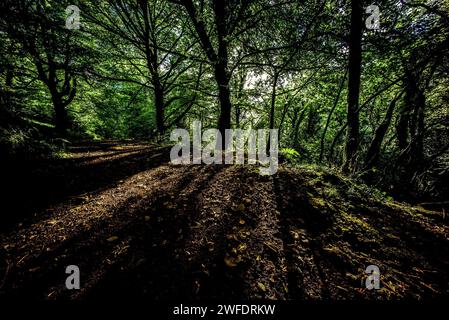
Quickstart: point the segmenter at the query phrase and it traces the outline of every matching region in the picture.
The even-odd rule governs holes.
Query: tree
[[[117,81],[134,82],[152,90],[154,105],[156,113],[156,125],[158,134],[163,135],[167,127],[165,112],[176,101],[182,98],[171,94],[178,85],[181,76],[190,70],[196,61],[186,60],[186,53],[192,49],[194,42],[187,38],[185,22],[169,2],[157,0],[115,0],[99,6],[95,1],[84,7],[89,21],[116,37],[106,39],[112,48],[127,59],[134,72],[130,76],[118,78],[116,73],[112,75],[100,74],[103,78]],[[142,60],[147,70],[140,69]],[[193,83],[195,77],[191,74],[190,78]],[[139,79],[143,76],[144,81],[139,83]],[[130,51],[129,46],[135,49]]]
[[[359,144],[359,104],[360,84],[362,53],[362,27],[363,29],[362,5],[361,1],[355,0],[351,0],[351,19],[349,41],[348,83],[347,126],[345,161],[343,168],[343,172],[350,172],[355,170],[357,152]]]
[[[63,6],[56,5],[54,1],[41,0],[37,1],[19,0],[20,1],[3,1],[1,11],[15,22],[1,25],[2,29],[13,39],[18,42],[26,53],[32,60],[35,66],[38,79],[44,83],[49,91],[54,109],[55,128],[58,134],[64,136],[70,126],[70,120],[68,115],[67,108],[75,97],[77,88],[76,76],[80,69],[75,60],[81,53],[82,49],[76,44],[79,39],[74,39],[75,35],[73,31],[64,28],[64,21],[61,16],[65,11]]]

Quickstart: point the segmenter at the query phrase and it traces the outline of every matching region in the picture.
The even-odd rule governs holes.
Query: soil
[[[282,166],[275,176],[260,176],[257,167],[224,165],[173,165],[169,163],[169,147],[132,142],[109,141],[100,143],[86,143],[70,147],[66,158],[30,164],[17,164],[7,170],[3,183],[9,190],[4,192],[0,246],[0,296],[57,300],[83,299],[87,300],[148,297],[154,300],[274,299],[283,300],[426,299],[449,296],[449,225],[444,212],[433,211],[396,202],[382,194],[336,173],[312,167],[291,168]],[[65,285],[65,267],[76,264],[81,270],[81,290],[66,290]],[[381,281],[380,290],[368,290],[365,286],[365,270],[371,264],[380,268]]]

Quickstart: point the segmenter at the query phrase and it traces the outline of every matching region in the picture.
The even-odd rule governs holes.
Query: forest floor
[[[155,300],[268,299],[314,300],[319,299],[393,299],[447,297],[449,293],[449,225],[444,213],[395,202],[368,188],[338,174],[311,167],[294,168],[282,167],[275,176],[260,176],[257,167],[216,165],[170,165],[169,148],[139,143],[121,142],[104,142],[72,146],[64,159],[43,161],[19,170],[7,169],[4,182],[10,189],[4,194],[0,240],[0,296],[51,299],[137,298],[145,296]],[[65,287],[65,267],[76,264],[81,269],[81,290],[68,291]],[[369,291],[365,287],[365,268],[370,265],[378,265],[381,275],[381,289]]]

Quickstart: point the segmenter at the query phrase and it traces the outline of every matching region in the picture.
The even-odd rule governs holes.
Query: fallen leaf
[[[228,267],[236,267],[237,265],[241,260],[240,256],[235,257],[231,257],[227,255],[226,255],[224,259],[224,261]]]
[[[243,204],[239,204],[236,208],[237,211],[244,211],[245,209],[245,205]]]
[[[241,244],[238,246],[238,250],[240,251],[244,251],[247,247],[247,245],[245,244]]]
[[[162,204],[168,209],[172,209],[175,208],[175,205],[172,203],[167,201]]]
[[[108,242],[113,242],[119,239],[117,236],[112,236],[106,239]]]
[[[266,288],[264,284],[260,282],[257,283],[257,284],[260,289],[265,292],[266,290]]]
[[[341,290],[348,292],[349,291],[345,288],[341,286],[337,285],[336,287]]]
[[[232,240],[236,240],[237,242],[238,239],[236,235],[234,234],[230,234],[226,236],[228,238],[226,239]]]

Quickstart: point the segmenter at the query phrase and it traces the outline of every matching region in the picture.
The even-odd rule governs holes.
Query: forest
[[[303,301],[308,300],[385,300],[447,298],[449,294],[449,226],[446,214],[449,204],[449,2],[445,0],[9,0],[0,1],[0,173],[2,185],[0,227],[0,298],[24,297],[42,300],[85,300],[108,297],[194,300],[226,299]],[[261,152],[277,147],[279,168],[271,175],[261,175],[255,164],[194,163],[171,163],[174,130],[184,129],[191,135],[195,123],[201,123],[201,131],[217,129],[224,150],[226,130],[268,130],[268,145],[257,149]],[[81,283],[66,270],[81,272]]]

